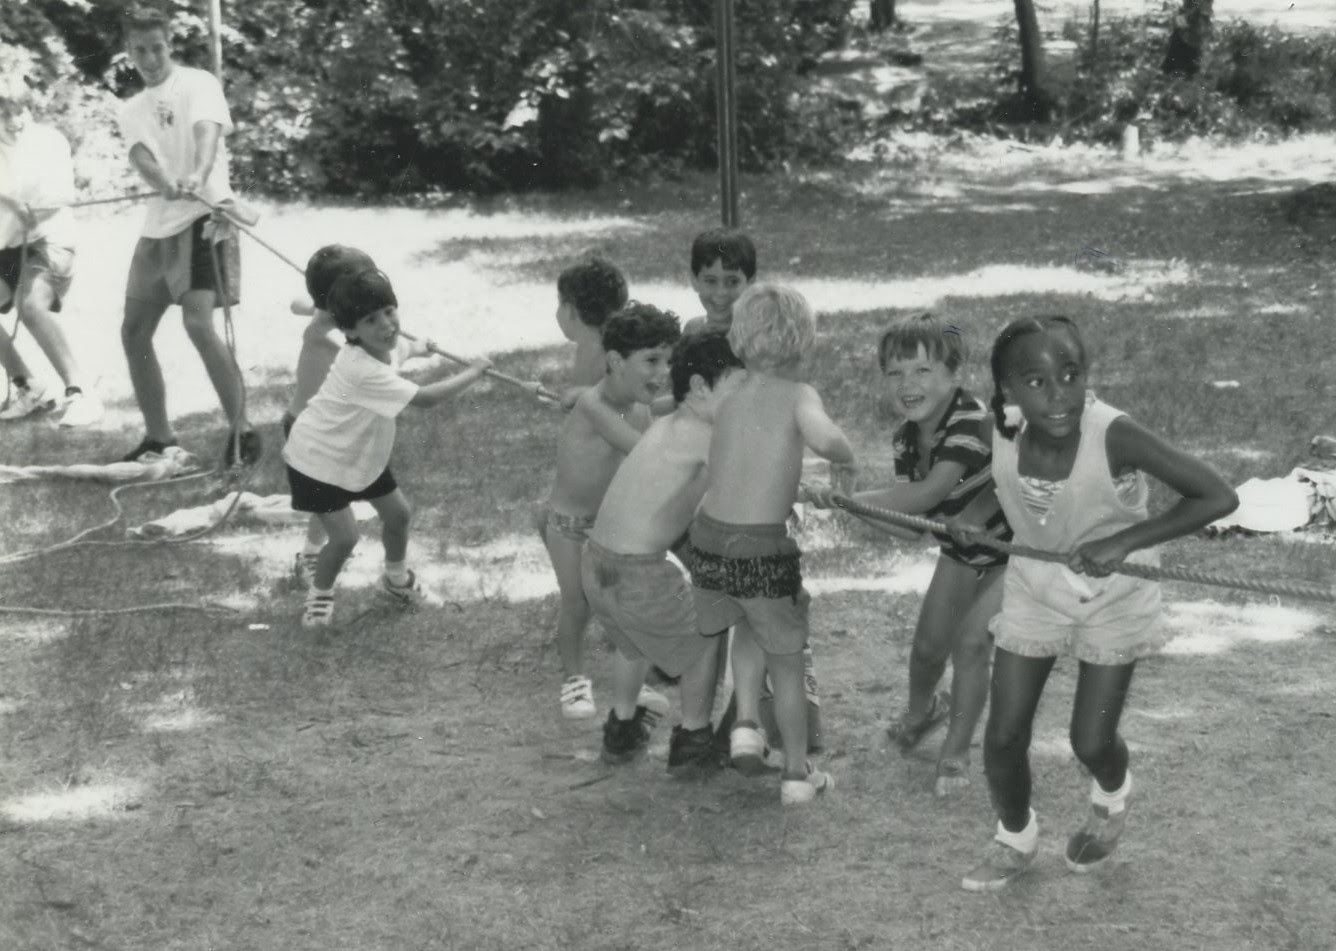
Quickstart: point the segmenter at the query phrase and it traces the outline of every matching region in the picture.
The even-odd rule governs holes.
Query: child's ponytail
[[[999,383],[995,383],[995,390],[990,403],[996,422],[998,432],[1006,439],[1013,440],[1019,430],[1019,427],[1006,424],[1005,399]]]

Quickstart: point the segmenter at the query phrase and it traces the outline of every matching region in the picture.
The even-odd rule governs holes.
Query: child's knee
[[[412,518],[412,508],[406,499],[400,499],[385,508],[380,514],[383,527],[390,530],[405,531],[409,528]]]
[[[1083,730],[1073,725],[1069,733],[1069,737],[1072,749],[1079,761],[1088,768],[1092,769],[1104,762],[1117,744],[1117,735],[1105,735],[1099,730]]]
[[[952,655],[954,664],[958,668],[966,668],[975,669],[988,666],[991,656],[992,644],[990,639],[985,632],[971,632],[966,634]]]

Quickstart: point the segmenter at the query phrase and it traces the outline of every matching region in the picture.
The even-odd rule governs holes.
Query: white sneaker
[[[829,792],[834,786],[834,780],[830,774],[814,769],[808,763],[808,774],[804,779],[798,780],[784,779],[781,784],[781,803],[786,806],[806,804],[812,801],[818,796]]]
[[[100,420],[104,414],[104,407],[102,402],[96,394],[81,390],[67,398],[64,412],[59,421],[59,425],[63,427],[79,427],[92,425]]]
[[[334,598],[332,593],[328,594],[318,594],[313,592],[307,594],[302,622],[302,627],[308,629],[327,627],[332,624]]]
[[[17,420],[36,413],[47,412],[55,407],[56,401],[48,397],[44,388],[39,383],[33,386],[19,387],[12,387],[10,398],[0,409],[0,420],[7,421]]]
[[[409,570],[407,583],[401,586],[393,584],[388,576],[382,575],[381,582],[381,593],[405,607],[441,607],[444,603],[443,599],[422,584],[413,571]]]
[[[766,771],[766,758],[769,752],[765,732],[762,727],[735,724],[730,733],[730,763],[741,773],[748,776],[757,776]]]
[[[573,675],[565,680],[562,685],[560,698],[562,714],[565,719],[591,719],[597,714],[592,693],[592,682],[587,676]]]
[[[647,712],[646,720],[651,727],[655,726],[670,710],[670,702],[667,697],[646,685],[642,685],[636,701],[638,707],[644,707]]]

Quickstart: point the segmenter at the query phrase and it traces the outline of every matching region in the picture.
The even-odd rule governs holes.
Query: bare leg
[[[623,650],[614,651],[612,660],[614,692],[613,708],[618,720],[630,720],[635,715],[640,690],[651,665],[649,660],[638,656],[634,658],[628,657]]]
[[[987,701],[992,647],[987,624],[1000,609],[1003,569],[994,569],[972,583],[972,598],[965,616],[959,623],[952,660],[953,667],[951,713],[948,729],[941,747],[940,758],[967,759],[977,725]],[[965,568],[973,578],[974,571]]]
[[[710,727],[715,696],[719,651],[714,641],[710,640],[705,646],[697,660],[683,672],[679,684],[682,709],[682,726],[686,731]]]
[[[0,328],[0,365],[10,379],[17,378],[27,379],[31,377],[31,373],[15,346],[11,337],[4,330]]]
[[[748,721],[759,724],[760,697],[766,670],[766,656],[757,641],[748,620],[740,619],[733,628],[732,656],[734,695],[736,702],[736,722]]]
[[[804,779],[808,776],[807,761],[808,748],[806,692],[804,682],[804,656],[800,651],[790,654],[766,654],[765,659],[773,689],[775,717],[780,730],[785,759],[784,779]]]
[[[166,409],[164,380],[152,340],[168,305],[164,303],[127,298],[125,304],[125,314],[121,330],[122,341],[137,402],[145,421],[146,433],[149,439],[166,442],[174,438]]]
[[[55,300],[54,292],[45,279],[31,282],[25,289],[20,314],[22,321],[51,363],[66,387],[82,385],[80,373],[65,336],[59,325],[53,318],[51,308]]]
[[[307,541],[308,545],[315,547],[323,546],[327,538],[323,525],[318,516],[312,515],[307,524]]]
[[[202,360],[225,414],[232,425],[243,423],[243,393],[241,376],[230,352],[213,324],[215,296],[213,290],[192,290],[183,295],[181,302],[185,330]]]
[[[359,534],[356,522],[350,507],[319,516],[330,538],[320,552],[312,584],[315,589],[328,590],[332,588],[342,567],[358,542]]]
[[[401,491],[397,490],[379,498],[370,500],[382,521],[382,538],[385,554],[385,560],[389,562],[401,562],[405,560],[411,515],[411,507]]]
[[[590,619],[590,608],[584,594],[581,576],[581,556],[583,543],[550,530],[544,533],[544,539],[558,582],[560,593],[560,607],[557,625],[557,645],[565,678],[585,673],[585,632]]]
[[[992,800],[1002,826],[1010,832],[1019,833],[1029,825],[1032,785],[1029,756],[1034,716],[1044,687],[1055,661],[1054,657],[1030,658],[997,648],[992,677],[992,701],[985,731],[984,752],[985,768]]]
[[[973,571],[947,558],[939,556],[934,573],[922,605],[914,636],[909,664],[909,697],[904,717],[907,723],[918,723],[928,714],[931,700],[959,638],[961,624],[973,590]]]

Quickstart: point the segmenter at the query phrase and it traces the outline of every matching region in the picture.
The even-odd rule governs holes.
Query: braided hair
[[[1005,376],[1005,357],[1012,344],[1024,337],[1037,333],[1049,333],[1055,328],[1062,328],[1070,334],[1077,346],[1082,364],[1086,364],[1086,352],[1075,323],[1065,315],[1042,315],[1019,318],[1006,325],[998,335],[992,349],[990,361],[991,371],[994,382],[994,391],[990,403],[995,418],[998,431],[1009,440],[1014,439],[1019,430],[1018,426],[1007,425],[1005,415],[1005,400],[1001,383]]]

